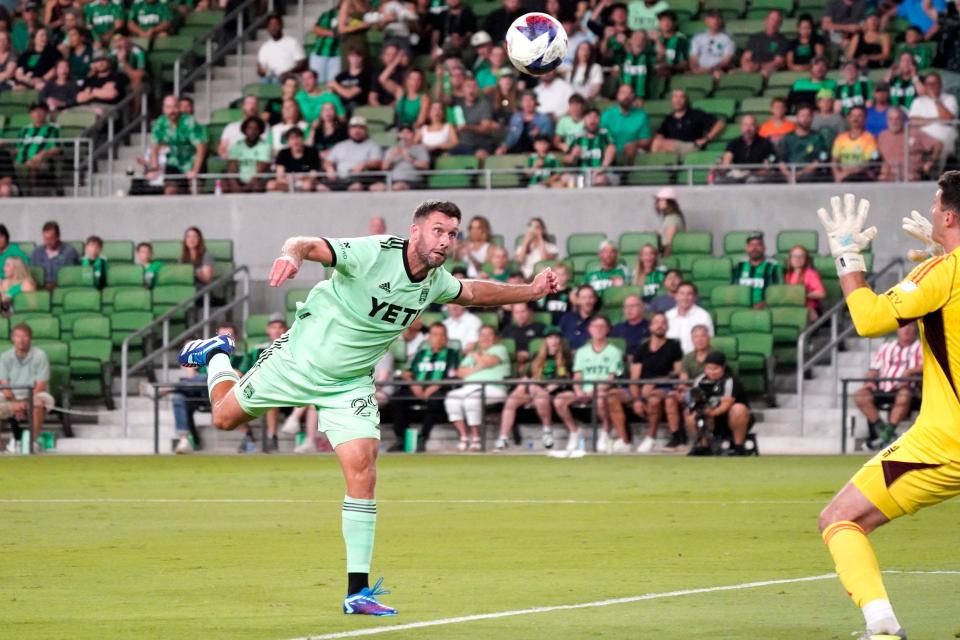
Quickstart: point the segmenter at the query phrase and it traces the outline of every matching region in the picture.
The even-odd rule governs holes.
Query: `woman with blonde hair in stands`
[[[675,189],[671,187],[663,187],[655,194],[655,208],[657,213],[661,218],[659,228],[660,244],[663,257],[670,256],[673,238],[677,231],[686,231],[685,219],[678,202],[678,195]]]
[[[646,303],[658,294],[668,269],[659,263],[659,255],[656,248],[650,244],[645,244],[638,255],[637,264],[632,281],[632,286],[642,287],[642,299]]]
[[[457,259],[467,263],[467,274],[469,278],[477,278],[481,272],[482,266],[490,260],[492,245],[492,232],[490,222],[486,217],[478,215],[473,217],[468,224],[467,237],[457,245]]]
[[[528,366],[527,384],[519,384],[509,395],[501,414],[500,434],[496,442],[496,451],[508,448],[509,436],[515,425],[517,410],[532,403],[540,419],[542,427],[542,443],[545,449],[553,448],[552,424],[553,420],[552,403],[553,396],[566,389],[566,385],[549,382],[556,379],[562,379],[571,377],[572,354],[558,327],[551,326],[546,329],[543,341],[536,355]]]
[[[3,268],[3,277],[0,281],[0,309],[4,315],[9,315],[12,311],[15,304],[15,297],[22,292],[32,292],[37,290],[37,286],[28,269],[25,262],[20,258],[15,256],[7,256]]]
[[[207,284],[213,279],[214,260],[212,255],[206,248],[202,232],[196,226],[190,226],[184,233],[180,263],[193,265],[195,272],[195,283],[199,286]]]
[[[796,245],[789,250],[784,284],[802,285],[806,292],[806,303],[810,322],[816,320],[822,312],[822,304],[826,293],[821,277],[813,266],[812,258],[808,250],[803,245]]]
[[[547,231],[544,220],[540,217],[532,217],[529,222],[527,229],[515,255],[515,262],[519,264],[525,278],[529,279],[533,277],[537,263],[546,260],[555,260],[559,255],[559,248],[552,242],[552,238]]]

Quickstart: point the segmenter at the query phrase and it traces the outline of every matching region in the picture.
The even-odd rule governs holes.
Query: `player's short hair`
[[[421,203],[415,210],[413,214],[413,221],[415,222],[426,217],[435,212],[439,212],[460,222],[462,218],[461,210],[455,203],[448,201],[431,200]]]
[[[943,209],[953,211],[955,214],[960,215],[960,171],[946,171],[940,178],[937,184],[941,192],[941,205]]]
[[[693,282],[684,280],[678,285],[678,289],[685,286],[692,288],[694,295],[697,296],[698,292],[697,286]]]
[[[31,340],[33,336],[32,329],[28,324],[24,323],[20,323],[11,328],[11,337],[14,332],[21,331],[25,333]]]

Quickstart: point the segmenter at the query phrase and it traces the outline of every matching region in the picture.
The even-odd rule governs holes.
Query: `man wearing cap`
[[[111,0],[96,0],[85,5],[83,9],[84,21],[91,32],[92,38],[103,46],[107,46],[114,34],[119,32],[123,29],[125,18],[123,3],[116,3]]]
[[[749,235],[746,241],[745,248],[747,260],[739,262],[733,267],[732,283],[751,288],[751,304],[754,308],[761,309],[765,307],[765,289],[770,285],[783,283],[784,279],[783,269],[777,261],[766,259],[764,237],[762,233],[757,232]]]
[[[52,178],[52,159],[61,154],[61,148],[54,142],[60,138],[60,131],[58,126],[49,122],[49,110],[43,102],[37,102],[30,109],[31,124],[24,127],[19,131],[15,163],[17,173],[25,177],[27,186],[31,189],[43,186]]]
[[[816,108],[811,127],[813,131],[822,137],[827,145],[832,147],[833,141],[838,134],[846,128],[845,120],[835,109],[834,91],[826,87],[816,93]]]
[[[749,401],[741,382],[728,371],[724,353],[717,351],[710,351],[704,361],[704,373],[695,379],[691,385],[703,391],[706,401],[706,408],[702,410],[706,431],[699,441],[695,441],[690,451],[690,455],[711,455],[710,443],[713,438],[729,438],[731,442],[730,455],[742,456],[751,454],[743,447],[747,434],[754,422],[749,406]],[[691,438],[695,440],[697,435],[697,416],[688,405],[684,412],[687,431]]]
[[[125,78],[114,72],[112,62],[106,50],[96,50],[93,55],[90,74],[83,81],[83,88],[77,93],[77,105],[90,105],[99,113],[102,109],[96,107],[100,105],[111,105],[119,103],[123,97],[125,86]]]
[[[328,182],[317,186],[318,191],[338,190],[363,191],[366,183],[373,181],[370,177],[358,175],[370,171],[379,171],[382,166],[383,152],[380,146],[368,137],[367,122],[363,116],[355,115],[349,120],[348,139],[337,143],[329,152],[324,162],[324,167]]]
[[[139,90],[146,75],[147,69],[145,52],[138,46],[133,44],[129,38],[121,34],[113,38],[111,53],[116,63],[118,70],[126,77],[131,89],[135,92]]]
[[[629,84],[622,84],[618,90],[616,98],[617,104],[610,107],[601,114],[600,126],[608,132],[612,138],[618,153],[622,155],[625,164],[632,165],[638,150],[649,151],[652,141],[649,119],[645,111],[634,104],[636,98],[633,87]]]
[[[410,124],[403,124],[398,127],[398,141],[385,153],[380,170],[390,173],[392,185],[391,189],[395,191],[423,187],[424,179],[420,172],[430,168],[430,153],[424,145],[415,143],[415,134]],[[378,182],[370,186],[370,191],[384,191],[387,187],[386,182]]]
[[[629,282],[629,269],[623,262],[619,261],[619,254],[615,242],[605,239],[600,245],[598,253],[599,264],[593,269],[587,272],[584,278],[584,282],[592,287],[598,293],[609,287],[622,286]]]
[[[490,59],[493,47],[493,41],[489,34],[485,31],[481,30],[473,34],[470,39],[470,45],[474,50],[476,56],[473,65],[473,72],[476,74],[485,69],[487,69],[491,66]]]
[[[876,137],[887,129],[887,115],[892,106],[890,98],[890,86],[886,81],[881,81],[876,84],[873,91],[873,104],[867,108],[865,127],[867,131]]]
[[[826,59],[822,56],[816,56],[811,61],[810,73],[809,77],[796,80],[791,87],[788,97],[788,102],[793,111],[803,103],[813,104],[818,97],[818,93],[823,89],[831,89],[831,99],[835,95],[837,84],[835,80],[827,78],[828,66]]]

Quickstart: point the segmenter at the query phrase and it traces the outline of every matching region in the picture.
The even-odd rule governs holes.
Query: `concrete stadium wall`
[[[248,265],[255,280],[254,304],[261,309],[282,305],[280,292],[267,291],[263,280],[284,239],[292,235],[363,236],[371,215],[385,216],[389,232],[405,237],[411,211],[426,198],[448,198],[458,203],[467,217],[478,214],[489,216],[495,232],[503,234],[509,243],[524,230],[530,216],[542,216],[563,247],[567,236],[573,232],[600,231],[615,239],[623,231],[655,230],[658,222],[652,207],[655,188],[568,190],[431,191],[370,194],[259,195],[77,199],[26,199],[10,201],[0,206],[0,222],[6,223],[14,240],[39,240],[42,223],[51,218],[60,222],[64,239],[79,239],[94,232],[108,239],[178,239],[187,226],[198,225],[209,238],[233,238],[236,263]],[[755,185],[739,187],[678,187],[680,202],[691,230],[713,231],[716,251],[721,250],[723,233],[736,229],[763,229],[772,252],[777,231],[820,227],[815,212],[819,206],[829,207],[829,196],[849,191],[872,201],[870,224],[877,225],[881,232],[874,245],[879,266],[904,253],[910,244],[900,230],[900,219],[914,209],[928,213],[936,188],[934,183],[907,184],[821,185]],[[315,266],[301,273],[303,287],[320,278],[323,270]],[[821,252],[827,248],[821,233]]]

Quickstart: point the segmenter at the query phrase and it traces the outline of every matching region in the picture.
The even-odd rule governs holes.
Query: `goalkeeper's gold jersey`
[[[923,374],[921,411],[908,435],[915,446],[935,459],[960,460],[960,271],[958,267],[960,252],[960,247],[949,254],[929,259],[918,266],[901,282],[879,295],[866,288],[859,288],[846,298],[857,331],[863,336],[874,337],[884,335],[913,320],[918,320],[923,348]]]

